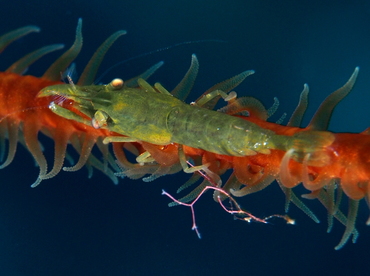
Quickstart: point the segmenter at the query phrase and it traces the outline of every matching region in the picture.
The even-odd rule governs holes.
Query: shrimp
[[[271,149],[287,151],[297,145],[306,152],[312,152],[333,142],[333,136],[327,132],[312,131],[303,133],[298,133],[291,136],[277,134],[273,131],[259,126],[253,122],[221,112],[215,111],[202,107],[217,97],[221,97],[231,105],[235,104],[236,93],[232,91],[228,94],[221,90],[214,90],[206,94],[196,102],[189,105],[178,99],[157,82],[153,87],[144,80],[138,79],[138,88],[127,87],[122,79],[115,79],[106,85],[100,85],[80,86],[72,84],[59,84],[42,89],[38,95],[39,97],[56,96],[74,101],[74,107],[91,119],[82,118],[77,114],[53,101],[49,106],[50,110],[63,117],[81,122],[99,128],[104,128],[119,135],[113,135],[105,138],[103,143],[116,142],[145,142],[157,145],[167,145],[175,143],[221,155],[241,157],[259,154],[270,154]],[[253,71],[242,72],[243,77],[250,75]]]

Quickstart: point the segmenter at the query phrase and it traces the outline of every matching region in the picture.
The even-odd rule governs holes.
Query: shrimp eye
[[[123,87],[124,83],[125,82],[121,79],[118,78],[114,79],[110,82],[108,86],[110,90],[119,90]]]
[[[108,114],[103,111],[99,110],[95,112],[94,117],[93,116],[91,123],[92,121],[92,126],[96,129],[98,129],[107,125],[107,119],[109,118]]]

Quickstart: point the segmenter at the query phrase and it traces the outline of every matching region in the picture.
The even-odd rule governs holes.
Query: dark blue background
[[[317,201],[307,202],[321,219],[322,224],[316,224],[293,206],[290,215],[297,220],[297,225],[289,226],[278,220],[268,225],[235,221],[218,206],[207,193],[196,206],[197,221],[203,237],[200,241],[191,229],[191,211],[185,207],[167,208],[169,199],[160,195],[162,187],[173,193],[189,176],[183,173],[161,178],[151,183],[123,179],[117,187],[98,171],[89,180],[85,169],[75,173],[62,173],[32,190],[29,186],[36,178],[38,170],[29,154],[20,146],[15,160],[9,167],[1,171],[0,196],[0,268],[2,275],[278,275],[361,275],[369,272],[368,248],[370,243],[370,230],[365,226],[368,210],[362,201],[358,224],[360,236],[356,244],[349,243],[340,251],[333,250],[345,229],[337,221],[331,234],[326,234],[326,211]],[[330,93],[345,83],[356,65],[361,67],[359,79],[353,92],[336,109],[330,127],[332,131],[360,132],[369,126],[370,46],[370,3],[365,1],[210,1],[181,0],[145,1],[40,1],[3,1],[0,11],[0,34],[31,23],[42,28],[42,33],[29,35],[12,44],[1,56],[0,62],[2,70],[20,57],[37,48],[52,43],[64,43],[69,47],[73,41],[78,17],[83,17],[84,48],[77,61],[77,71],[81,72],[88,59],[103,40],[116,30],[125,29],[129,33],[114,45],[103,63],[101,72],[118,62],[137,55],[184,41],[219,39],[228,43],[212,42],[194,43],[149,55],[126,63],[110,72],[104,80],[106,82],[115,77],[129,78],[140,73],[156,62],[164,59],[165,65],[150,81],[160,81],[169,90],[176,85],[189,66],[191,53],[196,53],[200,62],[200,74],[190,100],[194,100],[209,87],[246,69],[256,69],[256,74],[250,77],[237,90],[240,95],[249,95],[258,98],[268,107],[272,104],[274,95],[278,97],[281,104],[277,115],[271,119],[277,120],[283,112],[292,113],[296,105],[304,83],[308,83],[311,89],[309,110],[306,125],[322,100]],[[264,191],[240,200],[242,206],[259,216],[284,212],[284,197],[276,183]],[[29,73],[38,76],[60,55],[55,53],[42,59],[29,69]],[[44,137],[39,137],[46,146],[45,152],[51,163],[53,155],[52,143]]]

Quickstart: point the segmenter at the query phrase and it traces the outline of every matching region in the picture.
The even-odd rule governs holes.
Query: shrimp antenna
[[[95,83],[99,83],[106,74],[107,74],[113,69],[117,67],[130,61],[138,59],[147,56],[160,52],[169,50],[174,48],[179,47],[184,45],[201,43],[210,42],[223,43],[227,43],[227,41],[219,39],[201,39],[203,40],[198,40],[186,41],[178,43],[168,46],[160,48],[147,52],[134,56],[119,62],[113,65],[103,72],[95,81]]]

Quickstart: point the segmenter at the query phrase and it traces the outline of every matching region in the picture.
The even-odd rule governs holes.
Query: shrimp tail
[[[286,143],[287,148],[284,150],[292,153],[292,157],[296,162],[302,163],[304,158],[308,161],[307,165],[320,167],[325,165],[329,162],[328,159],[326,148],[330,146],[334,142],[335,138],[334,134],[329,132],[323,131],[314,131],[309,130],[305,131],[298,132],[293,135],[288,137],[288,143]]]

